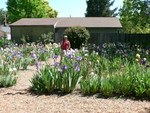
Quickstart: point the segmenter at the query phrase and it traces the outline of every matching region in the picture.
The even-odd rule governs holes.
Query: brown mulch
[[[71,94],[63,95],[55,95],[57,94],[49,95],[35,95],[28,91],[31,85],[30,81],[36,72],[36,70],[35,66],[29,66],[28,70],[21,70],[20,69],[18,78],[17,83],[15,86],[8,88],[1,88],[0,91],[0,113],[150,113],[150,101],[146,100],[141,101],[141,100],[124,99],[106,98],[108,99],[102,98],[97,98],[94,96],[83,96],[80,94],[75,92]],[[49,60],[50,63],[54,62],[51,60]]]

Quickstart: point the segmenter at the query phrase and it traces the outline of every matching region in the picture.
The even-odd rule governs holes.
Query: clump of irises
[[[134,60],[138,62],[142,65],[146,65],[147,59],[145,58],[142,59],[139,54],[136,54],[136,59]]]
[[[140,56],[139,54],[136,54],[139,51],[135,49],[133,51],[128,45],[126,46],[122,44],[118,43],[118,45],[112,44],[104,44],[101,49],[95,46],[89,50],[88,47],[84,47],[80,50],[75,49],[75,50],[71,49],[70,51],[64,51],[62,62],[58,62],[61,56],[57,54],[53,56],[54,64],[50,65],[47,65],[39,71],[37,75],[32,80],[32,90],[38,93],[53,93],[57,91],[63,93],[70,93],[77,89],[78,89],[84,94],[93,94],[98,93],[105,96],[112,96],[116,94],[121,95],[134,95],[140,97],[149,97],[149,90],[150,86],[149,82],[150,73],[149,68],[145,68],[149,62],[147,58],[147,50],[143,51],[141,48],[142,53],[146,52],[144,55]],[[135,60],[135,53],[137,58]],[[143,56],[145,55],[145,59]]]

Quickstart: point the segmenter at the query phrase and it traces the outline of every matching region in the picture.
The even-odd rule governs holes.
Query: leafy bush
[[[88,40],[90,37],[90,35],[87,29],[83,27],[77,26],[75,27],[67,28],[64,33],[64,34],[68,36],[71,43],[71,47],[74,48],[80,48],[83,42],[84,45],[85,44],[86,44]]]
[[[0,40],[0,47],[3,47],[8,44],[13,43],[11,41],[5,38],[1,37]]]
[[[47,33],[48,34],[44,33],[46,34],[41,34],[41,37],[39,37],[38,42],[44,44],[44,45],[49,43],[53,43],[54,41],[53,37],[53,33],[51,32]]]
[[[29,36],[27,35],[25,36],[24,34],[21,39],[20,39],[23,44],[30,43],[31,41]]]

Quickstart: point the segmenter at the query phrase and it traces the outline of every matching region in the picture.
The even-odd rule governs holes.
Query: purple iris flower
[[[36,54],[34,52],[31,56],[31,57],[36,58]]]
[[[82,61],[82,57],[77,57],[76,60],[78,61]]]
[[[55,61],[54,66],[58,66],[59,64],[60,63],[56,62]]]
[[[144,60],[140,61],[141,64],[144,65],[146,64],[147,60],[142,59]]]
[[[15,56],[19,53],[16,52],[11,55],[14,56]]]
[[[12,56],[10,56],[9,59],[12,59]]]
[[[35,65],[40,65],[39,62],[36,62]]]
[[[30,53],[34,54],[37,52],[33,51]]]
[[[37,61],[39,59],[36,58],[33,60]]]
[[[40,46],[40,49],[44,48],[42,47],[44,46]]]
[[[76,67],[80,64],[78,63],[76,63],[75,62],[74,67]]]
[[[64,73],[64,71],[61,71],[61,75],[65,74]]]
[[[80,71],[80,67],[77,66],[75,69],[75,71],[79,72]]]
[[[61,68],[66,70],[70,68],[65,65]]]
[[[44,51],[41,49],[39,49],[39,53],[42,53]]]
[[[19,56],[20,58],[24,58],[22,57],[25,55],[21,54]]]
[[[40,69],[40,63],[38,62],[35,63],[37,69]]]
[[[73,55],[71,54],[68,55],[69,58],[73,58]]]
[[[44,52],[48,52],[47,48],[46,50],[45,48]]]
[[[56,59],[59,57],[56,55],[55,54],[53,58]]]

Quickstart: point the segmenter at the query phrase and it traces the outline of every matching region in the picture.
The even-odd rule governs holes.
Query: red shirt
[[[64,50],[68,50],[70,47],[70,42],[68,41],[62,41],[61,45],[61,49]]]

